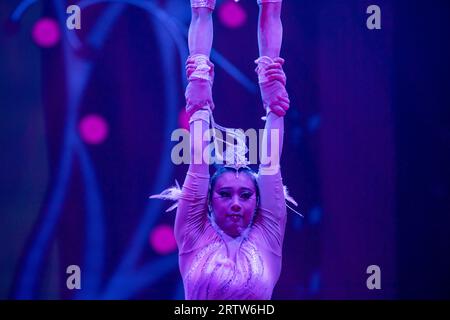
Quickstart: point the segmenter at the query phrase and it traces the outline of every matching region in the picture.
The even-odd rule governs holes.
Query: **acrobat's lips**
[[[227,214],[227,219],[228,217],[231,221],[235,222],[239,222],[243,217],[243,215],[241,214],[234,213],[230,214]]]

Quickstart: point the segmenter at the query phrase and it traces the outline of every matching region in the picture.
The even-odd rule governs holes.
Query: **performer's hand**
[[[267,66],[266,69],[265,76],[267,81],[260,84],[260,87],[263,104],[265,108],[268,108],[278,116],[284,116],[289,108],[290,102],[288,94],[285,88],[286,82],[286,77],[283,71],[282,65],[285,61],[281,58],[276,58],[273,63]]]
[[[195,59],[192,57],[188,57],[187,62],[186,60],[186,65],[185,70],[186,68],[186,73],[187,79],[190,79],[192,75],[196,70],[197,66],[196,67]],[[213,84],[215,75],[214,69],[214,65],[211,61],[207,60],[206,62],[207,64],[211,69],[209,72],[209,73],[211,80],[211,84]]]
[[[282,86],[286,86],[286,76],[284,72],[282,67],[285,61],[285,60],[279,57],[273,60],[274,62],[266,67],[266,71],[265,76],[271,81],[275,81],[275,80],[279,81],[284,85]]]
[[[215,106],[212,97],[212,88],[211,84],[208,80],[198,79],[194,79],[189,82],[185,92],[186,104],[186,111],[189,117],[197,111],[204,108],[209,107],[212,111]]]

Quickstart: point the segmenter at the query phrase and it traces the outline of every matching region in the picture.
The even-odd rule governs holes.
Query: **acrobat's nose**
[[[234,212],[239,212],[241,211],[241,207],[238,202],[234,202],[232,206],[231,205],[231,210]]]

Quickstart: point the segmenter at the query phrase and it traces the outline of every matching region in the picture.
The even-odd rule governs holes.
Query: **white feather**
[[[283,186],[283,188],[285,199],[286,201],[291,203],[297,207],[298,205],[297,203],[289,194],[287,186]],[[295,213],[302,217],[305,217],[302,214],[295,210],[286,203],[286,206]]]
[[[168,212],[174,210],[178,205],[178,201],[181,197],[182,191],[179,185],[178,181],[175,181],[176,185],[168,188],[163,191],[159,194],[150,196],[149,198],[152,199],[158,199],[175,201],[177,203],[175,203],[165,211]]]
[[[289,192],[287,186],[283,186],[285,199],[296,206],[298,206],[297,202],[289,195]]]

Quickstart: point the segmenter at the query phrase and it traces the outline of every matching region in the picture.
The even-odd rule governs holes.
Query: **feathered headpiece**
[[[225,133],[233,137],[237,144],[233,144],[218,137],[213,130],[213,137],[215,148],[215,156],[218,161],[225,163],[224,167],[229,167],[234,169],[238,172],[240,168],[244,167],[248,168],[249,161],[246,158],[246,153],[249,151],[246,145],[245,138],[241,130],[222,127],[215,122],[211,112],[209,110],[209,115],[212,127]],[[166,189],[159,194],[150,196],[151,199],[158,199],[175,201],[175,203],[166,210],[167,213],[177,208],[179,199],[180,199],[182,192],[178,181],[175,181],[175,185]],[[287,204],[290,203],[297,207],[298,205],[296,201],[290,195],[286,186],[283,186],[284,195],[287,208],[302,217],[304,216]],[[227,144],[228,153],[221,154],[217,151],[219,150],[218,145],[219,142]]]

